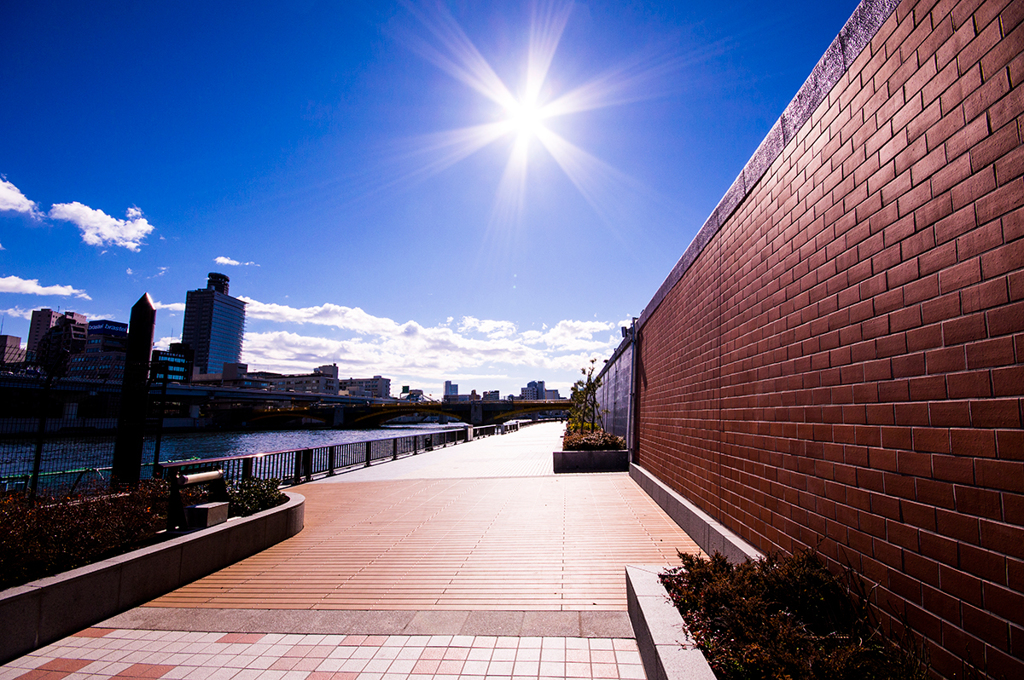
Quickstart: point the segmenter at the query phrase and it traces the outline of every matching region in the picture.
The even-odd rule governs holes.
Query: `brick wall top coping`
[[[781,115],[699,231],[639,317],[637,327],[643,327],[668,293],[682,277],[713,237],[757,184],[771,165],[817,108],[827,97],[832,88],[846,72],[898,5],[900,0],[862,0]]]

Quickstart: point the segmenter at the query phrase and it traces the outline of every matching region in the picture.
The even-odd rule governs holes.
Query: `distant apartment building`
[[[316,367],[311,374],[288,375],[266,372],[261,372],[250,374],[268,382],[272,390],[308,393],[337,395],[339,391],[338,368],[336,364]]]
[[[79,324],[87,324],[87,318],[83,315],[72,312],[58,312],[48,308],[42,308],[32,312],[30,323],[30,328],[26,346],[28,351],[35,352],[46,333],[54,326],[58,319],[65,318]]]
[[[390,398],[390,379],[377,375],[372,378],[357,379],[353,378],[338,380],[339,394],[346,394],[352,396],[378,398]]]
[[[102,380],[117,383],[123,382],[128,334],[128,324],[109,320],[94,320],[87,323],[84,351],[71,356],[68,365],[67,375],[74,378]]]
[[[194,370],[201,374],[223,372],[225,363],[236,363],[240,362],[245,322],[245,302],[229,296],[229,276],[212,272],[208,276],[207,288],[188,291],[186,295],[186,306],[183,323],[182,342],[190,347],[194,353]]]
[[[482,393],[482,401],[500,401],[500,394],[498,390],[491,391],[486,391]]]
[[[561,399],[561,397],[558,389],[545,389],[545,400],[557,400]]]
[[[444,391],[443,396],[458,395],[459,391],[459,386],[453,383],[449,380],[445,382],[444,387]]]

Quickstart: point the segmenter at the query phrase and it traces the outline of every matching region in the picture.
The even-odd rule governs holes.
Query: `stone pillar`
[[[155,325],[155,308],[148,292],[142,296],[132,308],[130,321],[115,448],[112,466],[111,484],[115,487],[127,484],[137,484],[140,478],[144,433],[148,402],[148,377]]]

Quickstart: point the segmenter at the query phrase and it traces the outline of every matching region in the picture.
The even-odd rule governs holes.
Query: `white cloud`
[[[36,203],[28,199],[22,193],[13,183],[7,181],[5,176],[0,175],[0,211],[11,211],[26,214],[35,219],[41,219],[42,215],[39,211]]]
[[[474,375],[481,380],[502,374],[495,371],[495,366],[512,366],[531,369],[531,373],[577,372],[591,357],[606,358],[618,343],[618,339],[594,340],[594,334],[614,328],[611,323],[592,321],[561,321],[546,332],[530,331],[520,333],[513,322],[463,317],[457,328],[450,327],[451,321],[432,327],[425,327],[414,321],[399,323],[391,319],[371,315],[361,309],[331,304],[302,308],[261,302],[242,297],[247,303],[247,319],[289,324],[328,326],[356,334],[348,338],[330,338],[285,331],[247,332],[244,339],[243,361],[262,369],[289,372],[305,371],[323,363],[337,363],[342,373],[352,375],[387,375],[405,380],[436,380],[437,376]]]
[[[135,207],[129,208],[126,212],[126,219],[122,220],[111,217],[100,210],[93,209],[78,202],[62,204],[54,204],[48,215],[53,219],[69,221],[77,225],[82,233],[83,241],[89,245],[98,246],[113,245],[123,247],[134,252],[138,252],[144,238],[155,229],[143,216],[142,211]]]
[[[132,274],[133,276],[133,271],[131,268],[127,268],[126,271],[127,275],[131,276]]]
[[[10,316],[17,318],[22,318],[27,320],[31,320],[32,310],[24,309],[17,307],[0,310],[0,315]]]
[[[167,310],[177,312],[183,312],[185,309],[185,303],[164,303],[156,301],[153,304],[155,309],[160,310]]]
[[[38,295],[71,296],[87,300],[91,300],[84,290],[79,290],[67,285],[40,286],[38,279],[25,280],[16,276],[0,277],[0,292]]]
[[[224,256],[219,256],[214,259],[215,263],[227,266],[261,266],[256,263],[251,261],[247,262],[243,262]]]

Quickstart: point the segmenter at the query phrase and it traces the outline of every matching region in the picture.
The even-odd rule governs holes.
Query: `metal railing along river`
[[[357,466],[367,467],[378,461],[393,460],[476,438],[515,431],[520,428],[517,422],[500,425],[473,427],[463,427],[426,434],[419,434],[310,448],[202,459],[163,462],[158,464],[155,476],[167,479],[175,475],[188,474],[218,469],[223,471],[224,477],[228,482],[238,482],[249,478],[278,479],[286,486],[311,481],[314,477],[331,476],[343,470]]]

